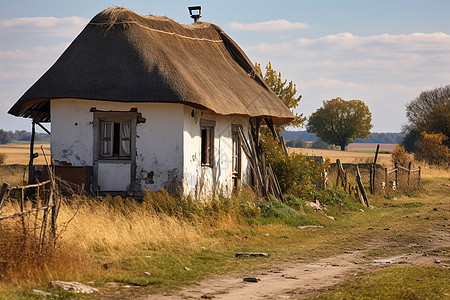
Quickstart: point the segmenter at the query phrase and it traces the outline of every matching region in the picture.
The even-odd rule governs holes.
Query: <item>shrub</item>
[[[418,144],[418,149],[417,158],[426,162],[431,165],[435,165],[444,167],[448,167],[450,160],[450,152],[448,147],[444,143],[448,138],[443,133],[430,134],[422,131],[422,137]]]
[[[315,149],[319,149],[332,150],[338,149],[340,148],[329,144],[325,142],[320,139],[318,139],[312,143],[311,148]]]
[[[286,142],[286,146],[288,147],[299,148],[307,148],[309,144],[302,139],[297,139],[295,140],[294,140]]]
[[[392,150],[391,155],[391,159],[392,163],[398,163],[402,166],[406,166],[407,165],[409,161],[409,156],[407,151],[406,153],[405,147],[400,145],[396,145],[394,149]]]
[[[7,153],[0,153],[0,165],[4,165],[6,160],[7,155],[5,154]]]
[[[276,176],[277,176],[282,192],[300,196],[309,190],[316,188],[316,184],[321,180],[321,175],[325,168],[327,168],[328,162],[324,165],[316,164],[314,160],[298,153],[293,153],[289,155],[283,152],[279,144],[275,141],[271,135],[266,134],[262,142],[266,162],[270,163]]]

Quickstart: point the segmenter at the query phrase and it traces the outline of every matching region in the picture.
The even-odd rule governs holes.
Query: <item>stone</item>
[[[303,226],[298,226],[297,228],[301,229],[314,228],[323,228],[323,226],[317,225],[307,225]]]
[[[51,281],[51,282],[48,287],[54,288],[58,288],[63,289],[67,291],[71,291],[76,293],[91,294],[95,292],[98,292],[98,289],[89,286],[76,282],[55,281]]]
[[[47,292],[40,290],[34,289],[33,288],[32,293],[39,295],[46,296],[52,296],[52,294],[48,292]]]
[[[261,280],[259,278],[251,277],[244,277],[243,280],[245,282],[251,282],[256,283]]]
[[[239,252],[241,253],[236,253],[235,256],[238,257],[265,257],[270,255],[266,253],[255,253],[243,252]]]

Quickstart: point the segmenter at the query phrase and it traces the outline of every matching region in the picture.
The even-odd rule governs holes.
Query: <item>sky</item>
[[[280,0],[276,1],[256,0],[196,0],[159,0],[111,1],[20,0],[10,1],[0,0],[0,130],[30,130],[31,120],[8,115],[7,111],[44,72],[50,67],[93,17],[103,9],[113,6],[123,6],[143,15],[164,15],[184,24],[192,23],[186,7],[194,5],[202,5],[202,21],[214,23],[218,25],[241,46],[251,60],[264,66],[270,61],[274,69],[281,72],[282,78],[294,82],[302,99],[296,111],[308,117],[322,105],[322,101],[340,97],[346,100],[360,99],[366,103],[372,113],[373,132],[400,132],[403,125],[407,123],[405,106],[423,91],[450,84],[450,0],[314,0]]]

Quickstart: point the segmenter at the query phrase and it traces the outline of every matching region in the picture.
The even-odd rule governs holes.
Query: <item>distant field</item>
[[[7,155],[6,159],[5,164],[28,164],[29,160],[29,143],[27,144],[12,144],[0,145],[0,153],[4,153]],[[34,160],[35,164],[45,164],[45,160],[41,148],[41,143],[36,143],[34,148],[34,152],[39,154],[39,157]],[[42,144],[46,155],[47,155],[47,159],[50,159],[50,146],[47,142],[46,144]]]
[[[349,151],[325,150],[321,149],[299,148],[287,148],[290,153],[294,152],[299,153],[310,156],[321,156],[330,158],[331,162],[335,162],[337,158],[343,163],[366,163],[373,162],[374,157],[374,153],[357,152]],[[377,163],[383,164],[387,166],[391,164],[390,159],[390,154],[379,154]]]
[[[371,149],[375,150],[378,144],[379,143],[352,143],[347,146],[348,150],[361,149]],[[395,148],[396,144],[386,144],[380,143],[380,150],[389,151],[393,150]]]

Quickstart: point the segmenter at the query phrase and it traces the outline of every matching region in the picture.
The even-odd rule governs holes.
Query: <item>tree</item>
[[[324,141],[330,144],[334,144],[340,146],[342,151],[344,151],[346,146],[356,138],[365,138],[370,134],[370,130],[373,126],[371,124],[372,115],[368,108],[362,100],[351,100],[347,101],[338,97],[338,98],[323,101],[323,107],[320,108],[309,117],[307,128],[307,132],[313,132]]]
[[[410,124],[405,125],[403,130],[406,135],[405,139],[403,143],[405,147],[408,151],[419,152],[418,144],[422,136],[422,132],[433,134],[442,133],[446,138],[450,137],[450,85],[448,85],[427,91],[423,91],[420,95],[406,106],[406,113],[409,123]],[[443,142],[445,146],[450,146],[450,139],[444,139]]]
[[[302,114],[295,113],[294,110],[298,105],[303,95],[296,97],[297,91],[296,86],[291,80],[288,84],[287,80],[282,81],[281,73],[273,69],[270,60],[265,69],[266,71],[264,75],[262,73],[261,65],[255,62],[255,67],[259,73],[275,93],[292,112],[294,113],[295,119],[290,123],[288,125],[297,127],[301,126],[306,119]]]
[[[6,144],[11,142],[11,140],[8,134],[8,132],[4,131],[1,129],[0,130],[0,144]]]
[[[424,160],[426,162],[431,165],[435,165],[447,168],[450,162],[450,149],[443,143],[448,139],[445,135],[441,133],[429,134],[425,132],[422,132],[422,137],[418,143],[418,147],[419,151],[416,153],[416,157],[420,160]]]

